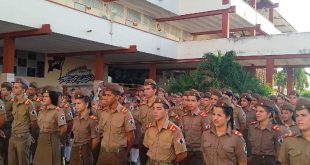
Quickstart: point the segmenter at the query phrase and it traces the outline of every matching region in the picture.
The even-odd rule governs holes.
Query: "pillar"
[[[292,67],[288,67],[287,70],[287,94],[289,94],[293,89],[293,80],[294,82],[293,68]]]
[[[156,64],[154,63],[152,64],[150,64],[149,69],[149,78],[154,80],[155,82],[156,80]]]
[[[96,54],[95,69],[95,80],[103,80],[104,78],[104,72],[105,74],[104,69],[105,68],[104,55],[100,52],[99,52]]]
[[[229,0],[223,0],[222,3],[224,5],[229,3]]]
[[[222,34],[224,38],[229,38],[229,34],[230,30],[229,31],[230,26],[229,28],[229,21],[230,23],[229,18],[229,12],[227,9],[224,13],[223,11],[222,18]]]
[[[4,38],[3,43],[3,67],[2,71],[1,80],[3,82],[7,81],[10,82],[14,82],[14,68],[15,44],[15,40],[14,38],[6,37],[8,38]]]
[[[269,21],[273,23],[274,21],[274,8],[275,7],[271,6],[269,8]]]
[[[249,30],[250,36],[256,36],[256,28],[252,28]]]
[[[270,57],[267,57],[266,62],[266,83],[270,83],[268,84],[273,85],[273,81],[274,67],[274,59]]]
[[[250,3],[250,4],[256,11],[257,5],[257,0],[251,0]]]

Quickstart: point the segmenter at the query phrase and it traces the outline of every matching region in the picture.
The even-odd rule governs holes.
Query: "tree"
[[[294,68],[293,72],[294,82],[294,88],[299,91],[302,91],[309,87],[308,77],[306,76],[310,76],[310,74],[306,72],[307,71],[303,68]],[[287,82],[287,70],[285,67],[284,69],[275,73],[274,77],[274,81],[276,84],[276,85],[281,87],[281,92],[283,93],[286,88]]]

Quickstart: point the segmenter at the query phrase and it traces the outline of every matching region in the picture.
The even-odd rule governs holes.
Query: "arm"
[[[91,142],[91,149],[94,150],[95,150],[95,149],[99,143],[100,141],[100,137],[99,136],[97,137],[92,139]]]
[[[67,129],[66,125],[63,125],[59,127],[59,132],[61,137],[64,138],[64,137],[66,133]]]
[[[131,132],[127,132],[127,152],[129,153],[134,143],[135,136],[134,135],[134,131],[129,131]]]
[[[239,162],[238,160],[238,165],[247,165],[247,161],[245,160],[240,160]]]
[[[178,154],[177,153],[176,158],[173,162],[175,164],[177,164],[184,160],[187,156],[187,152],[183,152]]]

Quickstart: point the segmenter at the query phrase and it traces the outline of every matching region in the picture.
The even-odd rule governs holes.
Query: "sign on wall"
[[[84,65],[71,70],[63,76],[61,76],[58,80],[61,85],[61,83],[70,84],[84,84],[94,80],[95,77],[91,70],[92,69],[89,69]]]

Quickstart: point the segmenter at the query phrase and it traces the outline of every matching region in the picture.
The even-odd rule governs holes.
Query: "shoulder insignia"
[[[175,119],[180,120],[181,118],[178,114],[177,116],[176,114]]]
[[[35,100],[38,102],[40,102],[41,101],[39,97]]]
[[[188,116],[190,114],[186,112],[187,113],[185,113],[181,116],[185,117],[183,116]]]
[[[26,100],[24,103],[25,105],[29,105],[30,101],[31,100],[27,99]]]
[[[168,127],[168,129],[172,131],[173,132],[177,131],[178,128],[174,125],[173,124],[169,124]]]
[[[253,125],[259,123],[257,122],[259,121],[254,121],[249,124]]]
[[[204,128],[205,131],[210,129],[212,126],[210,124],[206,124]]]
[[[97,120],[97,117],[93,115],[89,116],[89,118],[91,118],[93,120]]]
[[[205,112],[200,112],[199,115],[204,118],[208,116]]]
[[[232,133],[238,136],[243,137],[242,133],[240,133],[240,132],[236,130],[232,130]]]
[[[60,107],[56,107],[55,110],[59,112],[61,109]]]
[[[278,132],[280,131],[280,127],[277,125],[272,125],[272,129]]]
[[[288,133],[283,135],[283,139],[284,139],[288,137],[292,137],[296,136],[296,134],[292,132]]]
[[[145,125],[146,130],[147,129],[151,127],[152,127],[152,123],[149,123]]]
[[[121,112],[126,113],[128,112],[128,109],[126,107],[122,107],[124,108],[121,110]]]

